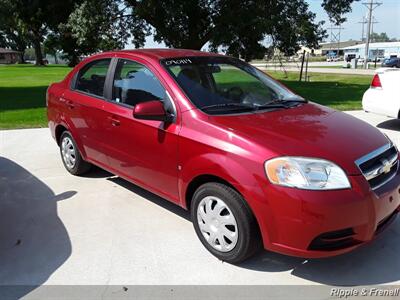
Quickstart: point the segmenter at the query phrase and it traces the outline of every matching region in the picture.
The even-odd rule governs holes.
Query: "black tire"
[[[234,264],[240,263],[255,254],[261,247],[261,238],[257,222],[249,207],[241,195],[233,189],[221,183],[206,183],[197,189],[193,196],[191,206],[191,216],[195,231],[198,237],[202,243],[207,249],[210,252],[220,260]],[[216,249],[207,241],[200,229],[198,214],[198,208],[202,200],[209,196],[217,197],[222,200],[230,210],[236,220],[238,232],[238,236],[236,244],[229,252],[223,252]]]
[[[87,162],[83,159],[81,155],[74,139],[69,131],[64,131],[61,136],[60,138],[59,145],[61,158],[64,166],[68,172],[74,175],[81,175],[89,171],[91,167],[91,164]],[[67,139],[69,139],[69,141],[73,143],[72,144],[75,150],[74,157],[75,158],[75,162],[72,166],[68,164],[65,160],[62,150],[63,141]]]

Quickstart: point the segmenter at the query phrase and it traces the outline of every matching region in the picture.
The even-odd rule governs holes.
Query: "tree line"
[[[27,48],[34,48],[37,66],[43,64],[44,51],[49,54],[62,53],[64,59],[68,60],[70,66],[77,64],[82,56],[89,55],[96,52],[123,48],[130,41],[136,49],[144,45],[147,36],[152,35],[156,42],[164,42],[168,47],[194,49],[200,49],[207,44],[210,51],[224,50],[228,54],[248,60],[263,57],[267,51],[268,45],[272,45],[286,55],[293,55],[301,45],[316,47],[320,41],[326,37],[326,32],[323,28],[323,22],[317,22],[315,13],[310,10],[306,0],[0,0],[0,47],[11,48],[20,52],[22,57]],[[342,24],[345,20],[344,15],[351,11],[351,5],[355,0],[323,0],[321,4],[334,24]]]

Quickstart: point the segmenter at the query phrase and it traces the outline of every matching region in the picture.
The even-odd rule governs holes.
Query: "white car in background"
[[[400,69],[390,68],[379,68],[376,72],[373,78],[369,89],[363,94],[362,105],[364,111],[395,118],[400,118]]]

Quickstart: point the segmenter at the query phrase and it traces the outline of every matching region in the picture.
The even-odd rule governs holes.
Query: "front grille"
[[[355,233],[352,228],[348,228],[340,230],[324,233],[316,237],[310,244],[308,248],[309,250],[326,251],[332,251],[346,248],[351,247],[360,243],[360,242],[354,239],[353,237]]]
[[[376,150],[357,160],[356,163],[364,176],[367,180],[373,190],[380,187],[389,181],[394,177],[397,172],[398,166],[399,165],[398,158],[398,153],[396,147],[392,144],[388,144]]]

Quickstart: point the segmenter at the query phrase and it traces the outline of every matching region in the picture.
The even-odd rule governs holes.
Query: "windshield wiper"
[[[305,103],[306,101],[302,99],[287,100],[283,99],[276,99],[262,105],[250,105],[242,103],[222,103],[209,105],[201,107],[199,108],[203,110],[214,109],[227,108],[230,110],[249,110],[251,111],[264,109],[283,108],[289,108],[304,102]]]
[[[267,103],[267,104],[272,103],[304,103],[308,102],[306,100],[301,98],[287,99],[283,98],[283,99],[276,98],[278,99],[275,99]]]
[[[201,107],[199,108],[203,110],[206,109],[221,108],[225,108],[237,110],[245,110],[249,109],[250,110],[254,110],[254,106],[250,106],[246,104],[236,103],[222,103],[218,104],[214,104]]]
[[[306,103],[306,101],[302,99],[276,99],[261,105],[256,106],[257,110],[263,109],[274,108],[288,108],[296,106],[300,104],[301,103]]]

